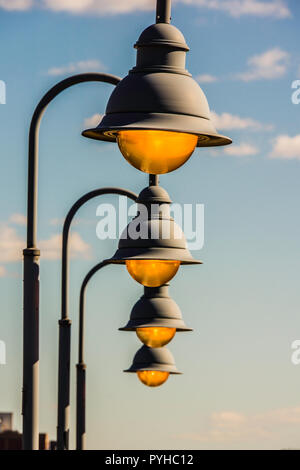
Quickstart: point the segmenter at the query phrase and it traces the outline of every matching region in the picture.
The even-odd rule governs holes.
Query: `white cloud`
[[[203,74],[195,77],[196,81],[198,81],[200,83],[213,83],[218,81],[218,78],[212,75],[208,74]]]
[[[74,73],[80,73],[90,71],[106,71],[106,66],[100,61],[95,59],[91,60],[80,61],[72,63],[58,67],[54,67],[50,68],[47,72],[48,75],[56,76]]]
[[[266,440],[270,443],[270,439],[279,438],[282,446],[282,438],[279,433],[284,429],[287,436],[295,430],[295,426],[299,426],[300,422],[300,406],[293,408],[284,408],[272,410],[266,412],[249,415],[232,411],[227,411],[215,412],[210,415],[205,429],[195,433],[186,433],[179,436],[183,439],[187,439],[202,442],[225,442],[228,444],[231,442],[246,442],[251,439]]]
[[[17,232],[15,228],[3,223],[0,227],[0,263],[6,263],[20,261],[22,258],[22,252],[25,247],[25,241]],[[60,259],[61,255],[62,239],[61,234],[56,234],[45,240],[41,240],[38,244],[41,251],[42,259],[51,260]],[[75,258],[80,257],[85,258],[89,258],[90,254],[90,247],[81,237],[77,232],[72,232],[70,235],[70,257]]]
[[[271,125],[266,125],[259,122],[251,118],[242,118],[236,115],[231,115],[233,114],[227,113],[218,114],[214,111],[211,111],[211,118],[213,123],[217,129],[226,130],[232,130],[236,129],[241,130],[245,129],[264,130],[272,130],[273,126]]]
[[[10,215],[9,222],[10,222],[17,225],[26,225],[27,221],[27,217],[25,215],[17,213]]]
[[[62,218],[54,218],[49,221],[49,225],[53,226],[57,226],[62,227],[64,223],[64,219]]]
[[[252,57],[247,61],[248,67],[248,71],[237,75],[237,78],[247,82],[249,81],[267,79],[275,79],[280,78],[284,76],[287,70],[289,63],[290,54],[287,52],[277,47],[260,54]]]
[[[26,10],[32,7],[41,7],[56,12],[65,12],[73,14],[98,14],[100,15],[128,13],[134,11],[155,11],[155,0],[55,0],[0,0],[0,8],[8,10]],[[247,15],[260,17],[264,18],[267,17],[279,19],[284,19],[292,16],[287,4],[285,0],[173,0],[173,2],[179,4],[190,5],[226,13],[233,17],[239,17]]]
[[[99,124],[103,116],[104,115],[98,114],[94,114],[93,116],[89,117],[84,120],[84,129],[93,128],[97,127]]]
[[[43,0],[43,3],[45,7],[51,10],[56,11],[66,11],[74,13],[82,13],[80,12],[86,11],[92,8],[94,3],[96,3],[92,0]]]
[[[110,14],[127,13],[133,11],[155,10],[155,0],[83,0],[44,0],[44,6],[49,9],[58,12],[63,11],[75,14],[82,13],[97,13],[101,15]]]
[[[224,149],[224,153],[227,155],[241,157],[256,155],[259,151],[258,148],[251,144],[247,143],[242,143],[239,145],[233,145],[229,146]]]
[[[32,0],[0,0],[0,8],[1,8],[8,11],[22,11],[30,9],[34,5],[34,1]]]
[[[52,236],[47,240],[43,240],[38,243],[39,247],[41,251],[41,255],[42,259],[51,260],[56,260],[61,258],[62,240],[61,234],[57,234]],[[70,241],[69,239],[70,246],[70,256],[73,258],[77,258],[79,257],[87,259],[90,257],[90,247],[81,237],[77,232],[72,232],[70,235]]]
[[[9,225],[2,224],[0,227],[0,262],[3,263],[18,261],[22,259],[22,251],[25,246],[24,240],[19,236],[14,228],[7,226]]]
[[[0,277],[5,277],[7,273],[6,270],[6,268],[4,266],[0,266]]]
[[[293,137],[286,135],[281,135],[276,138],[273,143],[273,148],[270,154],[270,158],[279,159],[283,159],[287,160],[296,159],[300,160],[300,134]]]
[[[261,1],[263,0],[178,0],[184,3],[214,10],[224,11],[233,17],[240,17],[246,15],[262,17],[271,17],[279,19],[288,18],[292,16],[290,11],[285,1],[281,0]]]

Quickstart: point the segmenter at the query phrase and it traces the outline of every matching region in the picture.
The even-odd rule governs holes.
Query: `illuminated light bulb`
[[[142,327],[136,329],[136,333],[139,339],[147,346],[153,348],[161,347],[169,343],[174,337],[176,332],[176,328],[160,327]]]
[[[159,386],[166,382],[169,376],[169,372],[159,371],[152,371],[144,370],[142,371],[138,371],[137,374],[140,381],[145,385],[150,387],[154,387]]]
[[[125,130],[119,132],[117,136],[117,140],[119,148],[125,159],[134,167],[144,172],[152,174],[164,174],[175,170],[185,163],[193,153],[197,144],[198,138],[196,135],[187,133],[153,130]]]
[[[174,277],[177,272],[180,265],[180,261],[160,260],[126,260],[126,266],[129,273],[132,277],[134,279],[141,284],[147,287],[158,287],[170,281]]]

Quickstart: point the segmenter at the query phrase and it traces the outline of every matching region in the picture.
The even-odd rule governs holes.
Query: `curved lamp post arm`
[[[114,187],[105,187],[98,189],[94,190],[86,194],[76,201],[68,213],[65,220],[63,228],[62,255],[62,286],[61,309],[61,319],[63,320],[68,318],[68,288],[69,270],[68,249],[69,233],[71,224],[74,217],[78,210],[87,202],[96,197],[103,195],[114,194],[122,196],[125,196],[134,201],[137,201],[138,195],[131,191],[120,188]]]
[[[79,332],[78,355],[78,363],[76,366],[76,450],[85,450],[86,423],[86,365],[84,362],[84,342],[85,320],[85,296],[87,284],[94,275],[101,269],[110,263],[107,261],[103,261],[90,270],[84,279],[80,290],[79,313]]]
[[[78,359],[79,364],[84,362],[84,337],[85,315],[85,299],[86,287],[90,280],[98,271],[104,267],[110,265],[109,261],[106,260],[99,263],[90,270],[84,279],[82,283],[80,291],[79,312],[79,336]]]
[[[49,90],[40,101],[34,111],[31,122],[29,133],[28,160],[27,218],[27,244],[23,252],[24,260],[23,333],[23,386],[22,390],[23,438],[23,450],[37,450],[39,445],[38,427],[39,389],[39,259],[40,253],[36,246],[37,240],[37,214],[38,192],[38,162],[39,158],[38,145],[40,123],[44,112],[51,101],[60,93],[71,86],[85,82],[101,82],[117,85],[121,79],[116,76],[100,73],[86,73],[73,76],[61,81]]]
[[[57,446],[58,450],[68,449],[69,445],[69,418],[70,396],[70,371],[71,349],[71,321],[68,316],[69,278],[68,274],[69,268],[68,246],[70,227],[76,213],[85,203],[96,197],[103,195],[112,194],[123,195],[136,202],[138,195],[135,193],[121,188],[111,187],[106,187],[91,191],[77,200],[68,213],[63,226],[62,257],[62,273],[61,296],[61,318],[59,321],[59,350],[58,381],[58,411],[57,434]]]
[[[28,166],[28,195],[27,218],[27,248],[33,248],[36,246],[37,234],[37,197],[38,189],[37,185],[38,167],[38,147],[40,122],[45,111],[50,102],[63,91],[75,85],[86,82],[98,82],[116,85],[120,82],[121,78],[113,75],[101,73],[85,73],[72,76],[65,79],[55,85],[45,94],[36,107],[32,117],[29,133]]]

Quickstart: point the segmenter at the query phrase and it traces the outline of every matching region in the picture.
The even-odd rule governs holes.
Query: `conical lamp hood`
[[[118,249],[112,258],[108,262],[113,263],[125,264],[127,260],[160,260],[179,261],[183,264],[201,264],[201,261],[195,260],[188,249],[186,240],[184,234],[181,229],[170,216],[170,210],[169,205],[171,201],[166,191],[162,188],[158,186],[149,186],[140,193],[138,200],[138,214],[127,226],[123,232],[119,241]],[[152,209],[156,207],[156,212]]]
[[[137,50],[137,64],[122,81],[114,89],[108,102],[105,115],[98,126],[84,131],[83,136],[99,140],[115,141],[119,130],[157,130],[179,132],[198,135],[197,147],[204,147],[226,145],[232,142],[229,138],[218,134],[212,122],[206,97],[198,84],[185,69],[185,60],[188,47],[181,32],[171,24],[163,23],[158,23],[147,28],[141,35],[135,46]]]

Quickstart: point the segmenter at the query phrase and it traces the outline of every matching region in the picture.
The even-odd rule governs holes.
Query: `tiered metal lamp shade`
[[[137,352],[134,357],[132,365],[126,370],[123,372],[132,372],[151,371],[155,371],[166,372],[170,374],[182,374],[177,370],[173,356],[170,352],[166,347],[158,348],[150,348],[144,345]]]
[[[135,46],[137,50],[137,64],[129,73],[116,87],[112,93],[107,105],[106,112],[99,125],[95,128],[84,130],[83,136],[99,140],[116,141],[119,131],[145,130],[166,131],[179,133],[192,134],[197,137],[195,145],[199,147],[226,145],[232,143],[230,138],[218,134],[211,120],[208,103],[203,91],[185,68],[186,53],[189,49],[181,32],[171,24],[163,23],[158,23],[147,28],[141,35]]]
[[[183,321],[181,312],[178,306],[168,293],[168,284],[160,287],[154,288],[144,287],[144,294],[133,307],[129,320],[125,327],[118,329],[122,331],[134,331],[139,328],[175,328],[177,332],[182,331],[192,331],[192,329],[187,327]]]
[[[162,188],[158,186],[149,186],[141,192],[137,201],[138,205],[138,214],[127,226],[121,236],[117,250],[113,257],[108,261],[111,263],[124,264],[129,260],[160,260],[177,261],[181,264],[201,264],[201,261],[195,260],[192,256],[188,249],[185,237],[181,229],[170,216],[170,205],[171,201],[166,191]]]

